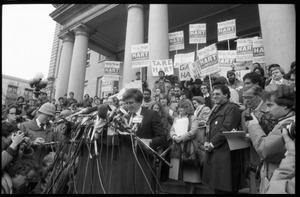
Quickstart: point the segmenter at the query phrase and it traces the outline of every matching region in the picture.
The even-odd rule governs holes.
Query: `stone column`
[[[74,47],[71,64],[70,77],[68,87],[68,93],[70,92],[74,92],[74,98],[79,102],[83,99],[83,95],[85,79],[86,69],[87,52],[89,35],[90,35],[90,31],[84,26],[80,25],[80,26],[75,28],[74,30],[75,34],[75,38]]]
[[[122,89],[126,83],[130,82],[136,78],[135,73],[140,70],[139,68],[135,68],[135,69],[132,68],[131,59],[131,45],[142,44],[144,43],[144,13],[143,6],[140,4],[131,4],[127,5],[128,14],[127,19],[126,35],[125,46],[125,51],[124,62],[122,78],[122,84],[119,85]]]
[[[265,53],[266,65],[269,65],[275,63],[279,64],[287,73],[290,68],[291,63],[296,60],[296,23],[295,19],[296,15],[295,5],[291,4],[259,4],[258,6],[260,19],[261,29],[264,46]]]
[[[57,84],[56,87],[55,99],[58,100],[59,98],[64,96],[64,94],[68,93],[68,87],[70,71],[71,66],[71,62],[74,44],[74,36],[72,33],[68,33],[61,36],[60,37],[63,41],[61,53],[57,80],[56,83]]]
[[[166,4],[150,4],[149,17],[148,41],[149,43],[149,57],[150,61],[153,60],[169,59],[169,53],[168,20],[168,5]],[[147,72],[147,80],[150,91],[151,89],[152,91],[154,82],[159,78],[157,77],[153,77],[151,67],[148,67]]]

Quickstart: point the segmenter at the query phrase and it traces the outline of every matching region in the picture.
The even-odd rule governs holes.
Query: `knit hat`
[[[234,71],[235,70],[230,70],[228,71],[227,72],[227,76],[230,74],[236,75]]]
[[[55,105],[51,103],[50,103],[46,102],[48,103],[44,103],[40,108],[38,111],[38,112],[46,114],[46,115],[55,116],[55,110],[56,112],[55,107]]]
[[[201,104],[205,104],[205,99],[201,96],[195,96],[191,99],[193,100],[197,100],[196,101]]]
[[[165,76],[165,72],[161,70],[158,72],[158,74],[162,72]]]
[[[22,96],[20,96],[17,98],[17,102],[20,98],[22,98],[24,102],[25,100],[26,99]]]

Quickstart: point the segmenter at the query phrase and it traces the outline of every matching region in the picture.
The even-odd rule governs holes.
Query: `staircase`
[[[163,190],[163,192],[160,188],[159,193],[162,194],[187,194],[185,184],[183,181],[179,180],[176,180],[168,179],[165,181],[160,183]],[[195,194],[214,194],[214,190],[211,189],[199,183],[199,185],[198,183],[195,190]],[[239,194],[250,194],[249,189],[250,188],[246,188],[239,190]]]
[[[163,182],[160,183],[163,189],[163,191],[159,191],[163,194],[187,194],[185,184],[184,182],[180,180],[176,180],[168,179],[167,181]],[[204,186],[200,183],[196,185],[195,194],[213,194],[214,192],[214,191]]]

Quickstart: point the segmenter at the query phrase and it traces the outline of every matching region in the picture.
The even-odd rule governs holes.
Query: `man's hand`
[[[253,119],[249,121],[246,122],[246,124],[248,128],[252,125],[257,124],[259,124],[259,122],[257,118],[256,117],[252,111],[250,114],[251,115]]]
[[[24,132],[20,131],[19,131],[16,133],[12,134],[11,138],[12,140],[12,145],[11,143],[10,147],[15,150],[18,145],[22,142],[23,142],[24,138]]]
[[[45,143],[45,140],[43,138],[39,137],[38,138],[37,137],[33,143],[33,145],[37,146],[35,145],[41,145]]]
[[[212,145],[210,145],[212,144],[208,142],[204,142],[204,145],[205,151],[211,152],[213,149]]]
[[[206,125],[206,121],[204,120],[200,120],[198,125],[201,126],[205,126]]]
[[[295,142],[290,138],[288,134],[288,130],[286,128],[282,128],[282,136],[285,142],[285,146],[287,150],[287,153],[290,154],[295,154]]]
[[[182,142],[182,139],[176,135],[175,134],[172,138],[174,142],[178,143],[178,144]]]

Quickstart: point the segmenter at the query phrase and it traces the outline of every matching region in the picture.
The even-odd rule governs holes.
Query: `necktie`
[[[41,123],[40,126],[41,129],[44,130],[44,125],[46,124]]]
[[[133,119],[136,115],[136,113],[132,113],[131,115],[130,122],[130,127],[134,126],[133,125],[132,123]]]

